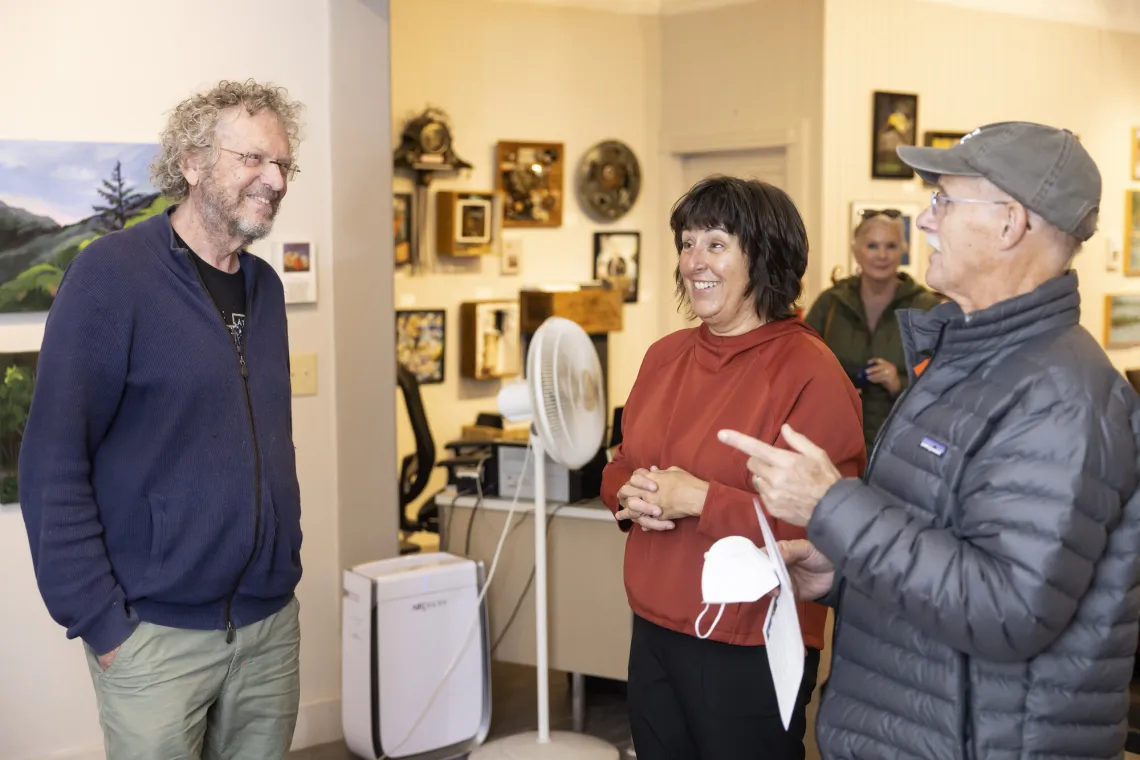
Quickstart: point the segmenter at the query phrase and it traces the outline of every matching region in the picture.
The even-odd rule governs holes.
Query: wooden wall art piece
[[[496,194],[491,192],[463,191],[439,191],[436,195],[436,248],[439,253],[454,256],[475,256],[489,254],[494,250],[494,236],[498,223],[499,205],[496,201]]]
[[[639,195],[642,179],[640,165],[636,156],[626,144],[615,140],[606,140],[591,147],[583,157],[578,170],[577,190],[580,203],[589,216],[599,221],[615,221],[625,216],[635,204]]]
[[[462,377],[480,380],[516,376],[521,372],[519,304],[517,300],[492,300],[460,303],[460,371]]]
[[[504,195],[503,227],[558,227],[562,226],[564,148],[562,143],[516,142],[500,141],[496,150],[496,189]]]

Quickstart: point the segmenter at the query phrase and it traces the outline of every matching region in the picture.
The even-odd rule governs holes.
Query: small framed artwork
[[[493,253],[496,231],[498,227],[496,194],[491,192],[439,191],[436,195],[437,212],[436,229],[436,246],[439,253],[454,256],[473,256]]]
[[[413,195],[409,193],[394,193],[393,197],[394,201],[393,217],[394,231],[394,263],[397,268],[407,266],[413,263],[414,239],[414,208]]]
[[[852,203],[850,224],[849,271],[854,275],[857,267],[855,256],[856,247],[863,242],[856,238],[856,233],[866,221],[864,230],[868,230],[871,223],[878,218],[892,223],[884,228],[888,235],[891,228],[900,229],[904,249],[900,262],[899,271],[906,273],[916,280],[920,280],[919,256],[916,247],[918,237],[917,220],[920,210],[917,205],[886,202],[857,201]]]
[[[955,147],[967,133],[963,132],[923,132],[923,146],[930,147],[944,149]],[[924,180],[923,184],[928,187],[933,186]]]
[[[562,143],[501,141],[496,146],[496,189],[504,194],[503,227],[558,227],[562,225],[563,193],[564,147]]]
[[[468,198],[457,201],[456,212],[459,219],[459,228],[455,236],[455,241],[459,243],[480,245],[490,242],[491,236],[491,200],[484,198]]]
[[[521,268],[522,248],[522,241],[518,238],[504,238],[500,252],[500,273],[504,275],[515,275],[519,273]]]
[[[1140,125],[1131,129],[1131,173],[1132,179],[1140,181]]]
[[[396,310],[396,349],[398,362],[411,372],[420,384],[438,384],[444,382],[445,372],[446,323],[446,312],[442,310]]]
[[[1125,226],[1123,238],[1123,250],[1124,272],[1126,276],[1140,276],[1140,190],[1125,190]]]
[[[594,250],[593,261],[594,279],[608,283],[613,289],[622,291],[624,303],[634,303],[638,301],[640,239],[640,232],[594,232]]]
[[[1110,294],[1105,296],[1104,337],[1104,347],[1112,349],[1131,347],[1140,345],[1140,294]]]
[[[286,304],[307,303],[317,302],[316,263],[316,247],[310,242],[284,242],[274,245],[271,263],[281,277]]]
[[[923,132],[923,145],[926,147],[933,147],[943,149],[948,149],[959,143],[967,133],[963,132],[928,132]]]
[[[896,151],[899,146],[915,146],[918,109],[918,96],[914,94],[894,92],[875,91],[873,95],[872,148],[872,179],[912,179],[915,172],[899,158]]]

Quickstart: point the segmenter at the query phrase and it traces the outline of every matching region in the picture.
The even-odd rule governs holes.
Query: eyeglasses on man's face
[[[971,198],[965,198],[949,196],[941,191],[933,191],[931,194],[931,209],[933,213],[938,214],[940,209],[945,210],[952,203],[965,203],[988,204],[1004,205],[1015,201],[1009,200],[977,199]]]
[[[284,178],[288,181],[292,181],[301,170],[291,161],[287,160],[277,160],[267,159],[262,155],[257,153],[249,152],[244,153],[224,148],[219,149],[237,156],[242,165],[248,168],[259,168],[265,163],[275,164],[280,170]]]

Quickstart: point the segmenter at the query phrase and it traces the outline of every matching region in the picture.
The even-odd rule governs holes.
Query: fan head
[[[535,430],[553,460],[571,469],[578,469],[592,460],[602,445],[606,423],[605,393],[600,361],[590,337],[576,322],[560,317],[550,317],[542,323],[531,340],[526,363],[526,381],[502,388],[498,398],[500,412],[511,422],[532,417]]]

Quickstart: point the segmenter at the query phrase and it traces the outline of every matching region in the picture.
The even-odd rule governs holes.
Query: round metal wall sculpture
[[[607,140],[594,145],[585,153],[579,167],[577,187],[580,202],[588,214],[598,220],[611,221],[622,218],[634,205],[639,195],[642,180],[639,162],[631,149],[621,141]]]

